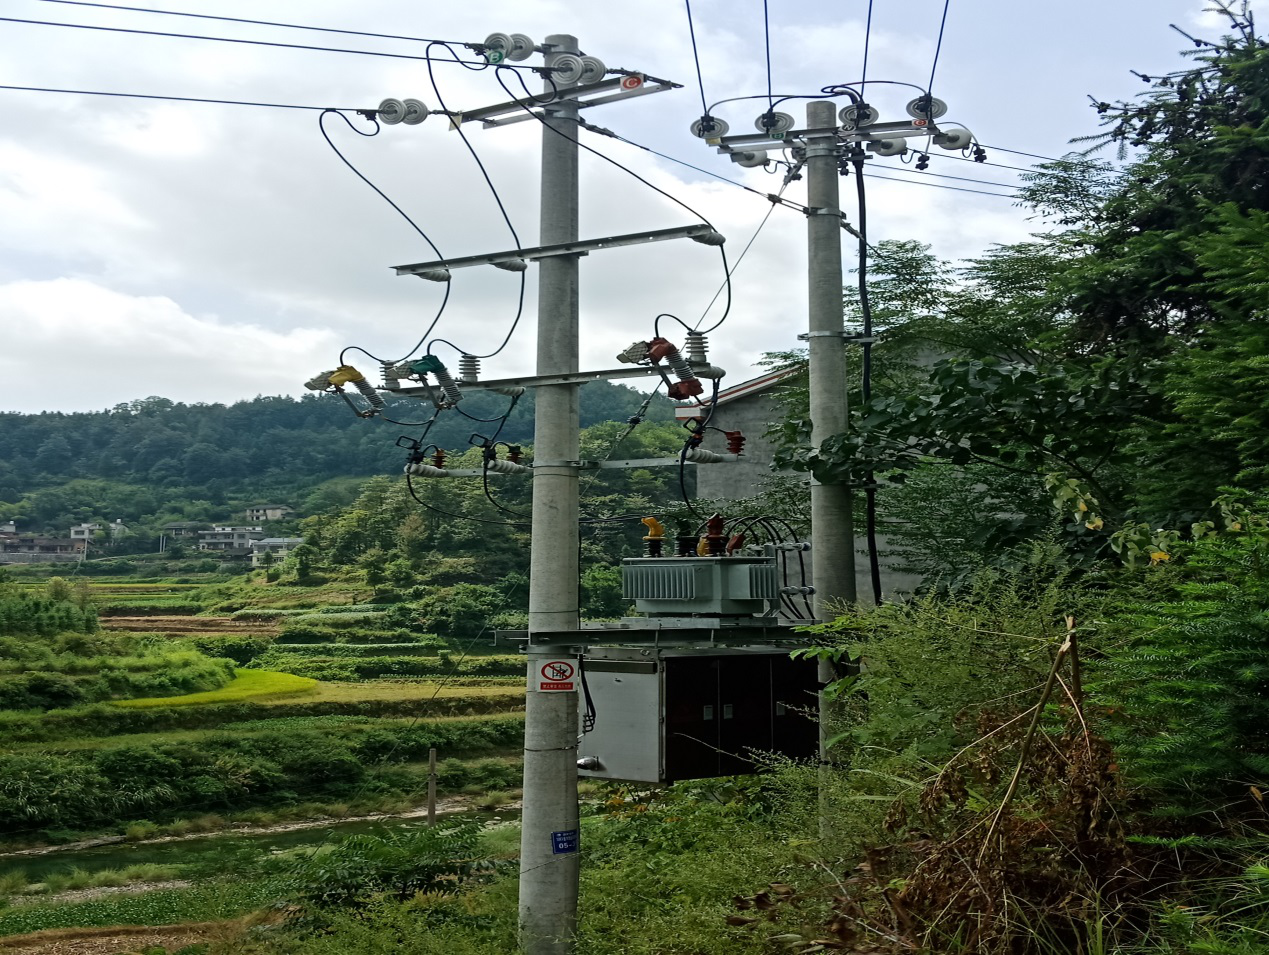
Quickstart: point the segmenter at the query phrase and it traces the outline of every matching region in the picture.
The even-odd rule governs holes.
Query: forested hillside
[[[434,409],[427,403],[402,399],[389,402],[384,415],[402,424],[358,419],[337,396],[309,395],[302,398],[261,397],[232,404],[180,404],[155,396],[102,411],[80,413],[0,414],[0,519],[16,519],[21,531],[65,533],[70,525],[82,521],[123,519],[135,532],[118,545],[121,552],[153,549],[159,525],[174,520],[223,521],[245,505],[276,501],[310,513],[355,497],[355,486],[312,495],[317,486],[332,479],[400,473],[407,452],[394,445],[399,435],[417,436]],[[491,435],[510,405],[506,397],[473,392],[452,412],[439,417],[426,439],[446,449],[465,450],[473,433]],[[582,426],[630,417],[646,396],[620,385],[593,383],[582,388]],[[514,405],[499,436],[504,442],[532,442],[533,396],[531,389]],[[657,396],[646,410],[650,421],[672,418],[671,402]]]

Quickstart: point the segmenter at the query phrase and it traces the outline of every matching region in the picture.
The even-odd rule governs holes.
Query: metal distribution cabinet
[[[584,677],[596,711],[593,729],[583,735],[578,749],[581,776],[657,783],[754,772],[753,752],[777,753],[794,758],[811,758],[817,753],[818,727],[814,716],[819,685],[814,661],[789,659],[789,648],[767,646],[724,648],[598,647],[587,650],[583,658]]]

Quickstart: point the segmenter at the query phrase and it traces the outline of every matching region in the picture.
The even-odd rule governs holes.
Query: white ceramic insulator
[[[973,135],[967,128],[955,128],[942,131],[935,135],[934,142],[942,148],[949,150],[960,150],[969,146],[973,141]]]
[[[879,112],[873,107],[865,105],[861,106],[852,105],[843,108],[839,113],[839,119],[843,126],[851,129],[869,126],[876,122],[879,117]]]
[[[603,61],[593,56],[582,56],[583,71],[579,83],[590,84],[600,82],[606,76],[607,68]]]
[[[908,151],[907,143],[902,139],[881,139],[868,142],[869,147],[877,156],[885,156],[902,155]]]
[[[407,125],[416,125],[420,124],[426,120],[429,114],[426,104],[417,99],[412,98],[408,98],[402,101],[404,109],[404,114],[401,122]]]
[[[486,463],[486,469],[493,472],[506,474],[531,472],[531,468],[525,465],[501,459],[496,459]]]
[[[948,108],[946,102],[938,98],[928,97],[928,107],[923,109],[926,104],[927,97],[919,97],[908,102],[905,108],[910,117],[918,119],[936,119],[946,114]]]
[[[684,460],[699,463],[719,463],[726,462],[727,458],[715,452],[699,448],[688,448],[684,455]]]
[[[770,112],[759,115],[755,121],[755,128],[760,132],[774,134],[784,133],[792,129],[795,124],[795,119],[791,114],[780,112]]]
[[[402,100],[394,98],[386,98],[380,102],[377,112],[377,117],[380,122],[386,125],[394,125],[402,122],[406,113],[406,107]]]
[[[718,139],[727,135],[730,127],[725,121],[716,117],[710,116],[693,121],[690,127],[690,131],[693,136],[706,140]],[[707,121],[710,128],[706,129]]]
[[[430,477],[446,477],[450,475],[446,469],[440,468],[422,462],[406,465],[405,472],[413,476]]]
[[[553,82],[561,86],[570,86],[579,82],[585,72],[586,68],[581,57],[567,53],[558,53],[549,58],[547,64],[552,70],[550,75]]]
[[[521,61],[530,57],[534,52],[536,45],[530,37],[521,33],[514,33],[509,35],[513,44],[507,53],[507,58],[513,61]]]

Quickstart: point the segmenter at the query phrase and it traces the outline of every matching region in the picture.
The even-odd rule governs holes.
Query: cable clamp
[[[820,143],[808,142],[803,151],[803,155],[806,159],[821,157],[836,157],[839,152],[839,146],[836,142],[824,143]]]
[[[876,336],[856,334],[835,330],[816,330],[798,334],[798,340],[807,341],[817,338],[839,338],[845,341],[858,344],[874,344],[877,340]]]
[[[806,216],[829,216],[834,218],[845,219],[845,214],[840,210],[829,208],[805,207],[803,211]]]
[[[532,464],[533,469],[552,468],[570,468],[577,469],[594,466],[594,462],[585,462],[577,460],[535,460]]]

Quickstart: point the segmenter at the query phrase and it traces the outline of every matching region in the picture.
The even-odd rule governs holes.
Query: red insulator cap
[[[728,443],[728,449],[730,453],[739,455],[743,453],[743,450],[746,439],[742,431],[723,431]]]
[[[699,379],[693,378],[669,384],[667,388],[667,395],[673,400],[684,400],[699,395],[703,392],[703,385]]]
[[[664,338],[658,337],[651,339],[648,343],[648,357],[654,362],[658,362],[670,355],[676,355],[679,351],[674,345]]]

